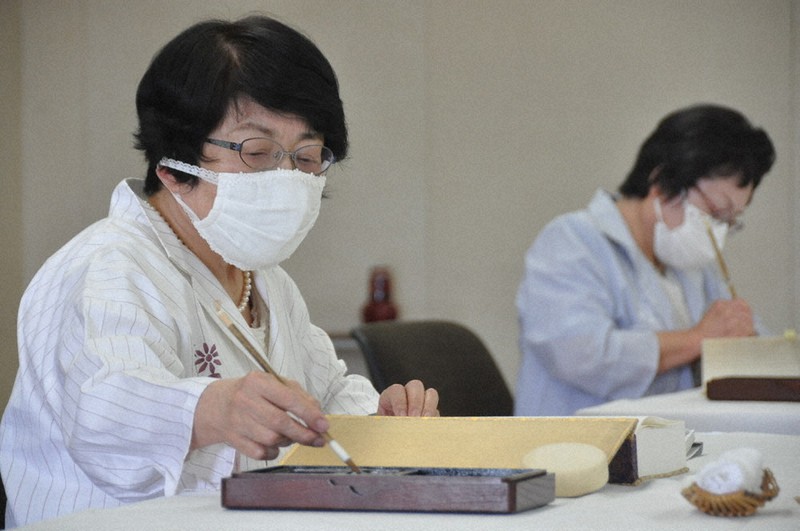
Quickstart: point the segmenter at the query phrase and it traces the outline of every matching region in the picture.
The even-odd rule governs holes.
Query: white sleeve
[[[360,375],[355,374],[345,375],[346,363],[337,358],[330,337],[322,330],[312,325],[308,336],[314,346],[314,350],[327,358],[326,371],[326,379],[328,383],[325,394],[321,399],[325,413],[332,414],[368,415],[376,413],[378,404],[378,394],[370,380]]]
[[[38,351],[37,356],[54,356],[59,366],[53,376],[64,389],[49,403],[55,410],[53,416],[70,457],[93,482],[107,493],[123,501],[177,493],[181,483],[195,485],[199,482],[184,475],[196,404],[201,393],[212,380],[207,378],[185,378],[186,371],[176,352],[180,330],[189,326],[181,321],[181,312],[172,297],[178,294],[166,272],[140,264],[121,253],[109,253],[100,260],[92,261],[85,275],[56,300],[59,326],[51,336],[31,333],[29,351]],[[193,455],[189,462],[193,468],[208,466],[208,456]],[[30,322],[28,328],[35,328],[38,323]]]
[[[325,332],[311,323],[307,307],[295,283],[281,268],[277,267],[265,273],[269,280],[270,305],[275,317],[271,337],[271,361],[275,369],[283,375],[301,382],[304,388],[321,403],[324,412],[330,414],[374,414],[377,410],[378,394],[369,380],[359,375],[345,375],[345,362],[337,358],[332,342]]]

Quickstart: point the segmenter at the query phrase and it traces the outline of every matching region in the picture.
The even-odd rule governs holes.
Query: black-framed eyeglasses
[[[709,215],[715,220],[721,223],[727,224],[729,233],[732,234],[741,231],[744,227],[744,221],[733,215],[727,215],[723,214],[706,193],[698,186],[692,187],[698,192],[706,206]]]
[[[247,138],[240,143],[208,138],[206,142],[238,152],[243,163],[256,171],[270,170],[278,167],[284,156],[288,156],[292,161],[295,168],[307,173],[318,175],[324,175],[334,161],[334,154],[329,148],[323,145],[309,145],[301,147],[294,151],[287,151],[278,143],[270,138],[262,137]]]

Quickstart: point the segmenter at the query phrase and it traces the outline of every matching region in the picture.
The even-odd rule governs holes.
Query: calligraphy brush
[[[732,282],[728,269],[719,247],[711,226],[707,221],[706,223],[706,228],[714,249],[717,261],[725,282],[726,282],[732,298],[737,298],[737,294]]]
[[[285,379],[276,372],[272,368],[267,361],[236,326],[228,314],[222,308],[219,302],[215,301],[216,310],[219,316],[228,328],[242,345],[259,364],[266,373],[270,374],[279,382],[285,385],[288,385]],[[355,473],[361,473],[360,467],[358,467],[350,456],[338,442],[326,431],[322,435],[330,447],[343,462]],[[294,418],[300,423],[305,424],[302,420],[289,413]]]

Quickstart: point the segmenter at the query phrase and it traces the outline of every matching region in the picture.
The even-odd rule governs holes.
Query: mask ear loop
[[[654,203],[654,208],[658,222],[664,223],[663,214],[661,206],[661,202],[660,193],[658,198],[657,196]],[[680,198],[684,212],[684,222],[686,215],[686,205],[688,202],[688,190],[684,189],[680,193],[678,197]]]
[[[654,208],[656,216],[657,221],[661,223],[664,223],[662,211],[659,197],[656,197],[654,203]]]
[[[186,173],[207,181],[218,186],[219,179],[217,173],[210,170],[165,157],[159,161],[159,166],[165,167]],[[189,218],[195,224],[201,221],[195,212],[183,200],[179,194],[170,191],[170,193]]]
[[[195,176],[218,186],[219,178],[217,173],[207,169],[165,157],[159,161],[159,166],[169,168]]]

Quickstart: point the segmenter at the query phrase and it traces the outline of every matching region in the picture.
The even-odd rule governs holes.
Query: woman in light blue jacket
[[[544,228],[526,255],[525,274],[517,295],[522,361],[516,396],[516,415],[570,415],[579,409],[613,400],[682,390],[696,385],[691,366],[699,358],[703,338],[753,335],[756,330],[751,309],[744,299],[730,297],[719,273],[710,232],[721,248],[727,235],[742,226],[738,219],[776,157],[768,135],[735,110],[713,105],[700,105],[677,111],[665,117],[641,147],[636,164],[615,195],[600,189],[585,210],[559,216]]]

